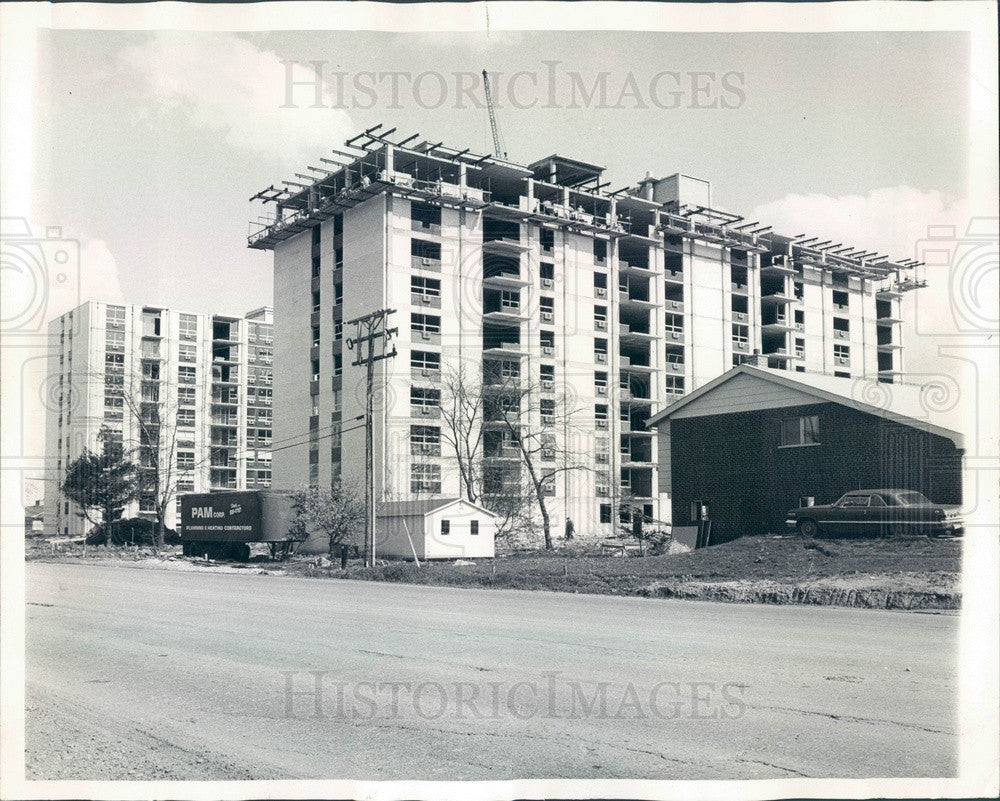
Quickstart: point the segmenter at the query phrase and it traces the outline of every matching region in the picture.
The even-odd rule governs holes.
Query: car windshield
[[[912,491],[899,493],[897,496],[903,505],[916,505],[929,504],[932,502],[920,492]]]
[[[853,507],[868,506],[869,502],[869,495],[846,495],[837,503],[842,507]]]

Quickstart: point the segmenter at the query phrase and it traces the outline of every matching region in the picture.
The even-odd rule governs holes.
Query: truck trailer
[[[272,559],[284,559],[293,552],[305,536],[292,532],[292,502],[289,494],[267,490],[181,494],[181,517],[180,530],[184,554],[219,559],[248,560],[255,551],[267,551]]]

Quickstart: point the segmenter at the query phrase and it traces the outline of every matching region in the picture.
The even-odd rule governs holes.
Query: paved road
[[[956,773],[955,729],[957,616],[827,608],[750,606],[512,591],[465,590],[342,581],[33,563],[27,567],[28,778],[124,779],[361,778],[481,779],[536,778],[724,778],[946,776]]]

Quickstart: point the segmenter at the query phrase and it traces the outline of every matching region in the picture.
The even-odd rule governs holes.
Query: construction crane
[[[496,155],[506,160],[507,154],[503,146],[497,121],[487,71],[484,69],[482,73],[484,84],[485,98],[488,111],[494,147],[495,155]]]

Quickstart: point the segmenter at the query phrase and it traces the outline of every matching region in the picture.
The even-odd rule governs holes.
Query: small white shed
[[[414,551],[419,559],[459,559],[492,558],[495,554],[496,516],[484,508],[461,498],[440,498],[426,500],[387,502],[378,506],[376,529],[376,557],[413,559]]]

